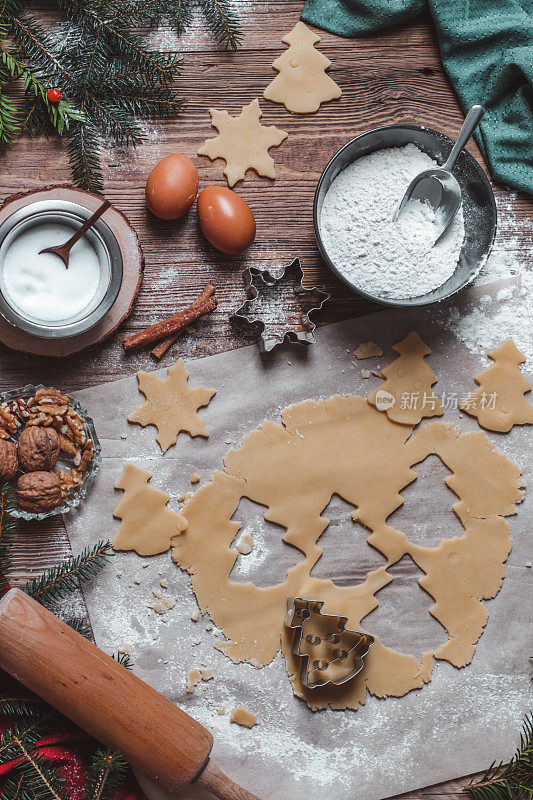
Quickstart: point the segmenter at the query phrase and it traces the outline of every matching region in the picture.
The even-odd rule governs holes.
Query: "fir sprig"
[[[183,108],[183,100],[173,88],[181,70],[181,56],[175,52],[165,52],[148,45],[136,28],[152,27],[164,22],[180,34],[191,24],[194,8],[200,9],[217,41],[228,48],[236,49],[242,38],[240,23],[230,0],[56,0],[62,18],[51,33],[41,22],[38,16],[25,8],[26,0],[1,0],[0,10],[0,143],[8,144],[23,131],[33,136],[65,133],[69,137],[68,152],[73,180],[78,187],[99,193],[103,187],[102,150],[110,147],[137,146],[143,139],[143,132],[136,118],[175,117]],[[26,89],[23,107],[19,108],[3,92],[8,83],[21,78]],[[59,89],[63,97],[56,103],[48,101],[47,92],[50,88]]]
[[[8,539],[14,528],[14,520],[8,514],[12,500],[10,500],[10,484],[4,483],[0,488],[0,597],[8,590],[7,577],[11,564],[9,543]]]
[[[508,764],[492,764],[481,779],[463,788],[476,800],[531,800],[533,796],[533,713],[528,713],[525,717],[520,738],[520,744],[514,756]]]
[[[42,735],[44,724],[34,724],[31,728],[20,726],[13,727],[0,739],[0,764],[12,761],[17,761],[17,768],[14,777],[8,780],[2,796],[13,797],[27,797],[33,800],[66,800],[63,783],[56,767],[45,759],[38,751],[38,739]],[[19,791],[18,795],[14,793],[15,789]]]
[[[34,695],[11,694],[11,695],[0,696],[0,716],[15,716],[25,718],[25,719],[42,717],[47,708],[46,703]]]
[[[51,129],[60,135],[69,128],[72,121],[83,121],[83,116],[63,100],[52,104],[47,97],[47,89],[37,74],[28,69],[15,55],[9,45],[0,44],[0,86],[5,86],[12,80],[22,79],[27,96],[26,109],[25,113],[21,115],[13,102],[2,95],[2,106],[0,110],[0,141],[7,143],[11,142],[14,137],[27,129],[31,129],[35,134],[42,133],[48,135]],[[7,31],[0,28],[0,38],[5,38]]]
[[[208,25],[218,41],[233,49],[237,49],[242,39],[242,33],[238,19],[230,0],[200,0],[200,4],[203,9]]]
[[[30,581],[23,587],[24,591],[40,603],[45,605],[63,598],[79,588],[79,582],[93,577],[112,555],[112,547],[109,541],[102,541],[92,547],[88,547],[76,556],[69,557],[61,563],[47,571],[41,576]]]
[[[120,786],[127,768],[127,764],[119,753],[111,751],[107,749],[98,749],[95,754],[88,772],[86,785],[84,793],[84,800],[110,800],[116,789]]]
[[[59,766],[41,756],[38,745],[40,739],[60,717],[54,710],[34,694],[21,689],[21,691],[0,696],[0,717],[17,719],[18,723],[10,725],[0,738],[0,765],[13,763],[10,774],[2,784],[2,800],[66,800],[64,785]],[[60,599],[78,589],[80,581],[93,577],[101,568],[111,554],[110,542],[100,542],[95,547],[86,549],[78,556],[68,559],[27,584],[26,591],[40,602],[45,604]],[[99,747],[95,753],[88,769],[84,800],[109,800],[123,780],[127,765],[121,755]],[[9,502],[9,485],[4,485],[0,490],[0,578],[9,565],[9,544],[4,535],[7,529],[11,527],[12,521],[6,513]],[[81,620],[66,618],[65,622],[86,637],[92,635],[89,626]],[[125,668],[131,668],[131,659],[123,654],[116,657]]]
[[[83,619],[75,617],[65,617],[62,621],[82,636],[87,639],[92,640],[93,636],[93,632],[89,624]]]
[[[133,670],[133,662],[130,655],[131,654],[120,652],[111,656],[118,663],[125,668],[129,670]]]

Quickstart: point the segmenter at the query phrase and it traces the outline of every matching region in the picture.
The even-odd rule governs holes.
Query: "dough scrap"
[[[151,473],[137,467],[131,463],[126,463],[121,476],[115,485],[116,489],[124,490],[124,494],[114,510],[113,516],[122,520],[112,545],[114,550],[121,551],[135,550],[141,556],[155,555],[164,552],[170,548],[172,539],[186,528],[187,522],[184,516],[167,508],[169,495],[152,486],[148,486],[148,481],[152,478]]]
[[[523,499],[519,468],[496,451],[484,432],[464,434],[446,423],[429,424],[411,436],[411,427],[394,423],[359,396],[334,397],[319,401],[306,401],[284,409],[281,425],[268,421],[244,437],[240,447],[227,453],[224,472],[217,471],[184,507],[189,528],[174,541],[172,559],[188,572],[201,612],[207,612],[227,639],[215,645],[235,663],[246,661],[257,667],[270,663],[282,646],[294,692],[313,708],[353,708],[364,702],[367,690],[378,697],[400,696],[429,682],[434,659],[443,659],[460,668],[470,662],[488,616],[482,600],[495,596],[501,587],[511,540],[505,516],[516,513],[515,504]],[[298,597],[324,600],[324,613],[348,617],[347,627],[375,636],[363,671],[345,685],[307,690],[298,679],[299,667],[292,652],[292,635],[284,626],[288,598]],[[386,570],[407,553],[425,574],[419,584],[436,601],[430,612],[450,634],[447,643],[423,654],[421,659],[387,648],[375,633],[361,623],[378,604],[375,594],[394,579]],[[434,452],[452,472],[446,482],[459,499],[453,506],[465,533],[427,548],[412,543],[404,533],[387,525],[387,519],[403,502],[400,492],[417,477],[412,467]],[[238,554],[231,546],[241,523],[231,520],[243,496],[268,508],[264,518],[285,528],[282,541],[299,549],[305,557],[289,569],[284,582],[267,588],[228,579]],[[388,559],[387,565],[369,572],[361,584],[344,587],[310,575],[322,552],[318,542],[329,522],[321,515],[334,493],[355,507],[352,517],[369,530],[368,542]]]
[[[514,425],[533,424],[533,408],[524,396],[533,387],[519,370],[519,365],[525,362],[526,358],[509,337],[498,347],[487,354],[494,363],[473,378],[478,387],[459,403],[460,409],[470,415],[477,418],[479,425],[489,430],[502,433],[509,432]]]
[[[250,728],[254,727],[258,721],[257,716],[252,712],[243,707],[237,707],[232,710],[230,718],[230,722],[237,724],[243,727]]]
[[[400,342],[392,346],[401,356],[381,371],[381,375],[385,380],[384,384],[369,395],[368,402],[385,412],[390,420],[407,425],[415,425],[425,417],[441,416],[443,412],[442,404],[431,388],[438,380],[424,360],[424,356],[429,355],[432,351],[413,330]]]
[[[279,73],[267,87],[262,97],[271,101],[284,104],[287,110],[302,114],[316,112],[322,103],[340,97],[342,93],[340,88],[325,71],[331,65],[331,61],[314,47],[321,37],[299,20],[290,32],[283,36],[282,41],[289,45],[289,49],[273,62],[273,67]]]
[[[187,432],[192,437],[200,436],[209,438],[205,422],[197,415],[197,410],[208,405],[216,390],[203,387],[189,388],[188,383],[189,375],[181,358],[168,369],[165,379],[160,379],[152,372],[137,372],[139,390],[146,396],[146,402],[140,406],[128,417],[128,421],[142,426],[155,425],[158,430],[157,441],[164,453],[176,442],[180,432]]]
[[[274,161],[268,153],[269,147],[278,146],[287,138],[288,133],[273,126],[263,126],[259,121],[262,114],[257,98],[243,108],[238,117],[232,117],[224,110],[210,109],[212,124],[219,131],[219,135],[205,142],[198,150],[198,154],[207,156],[212,160],[220,157],[226,161],[224,172],[230,187],[243,178],[248,169],[253,169],[260,175],[274,179],[276,175]]]
[[[207,682],[215,677],[212,669],[206,668],[192,668],[187,676],[186,685],[186,692],[189,694],[193,694],[196,687],[201,681]]]
[[[238,542],[236,546],[237,551],[242,555],[246,555],[250,554],[253,548],[254,542],[253,538],[250,533],[245,533]]]
[[[149,606],[152,610],[159,615],[164,615],[175,606],[175,600],[169,596],[163,596],[154,603]]]
[[[362,360],[373,357],[383,355],[383,350],[381,346],[371,341],[367,341],[369,342],[359,344],[357,348],[354,351],[354,355],[358,360]]]

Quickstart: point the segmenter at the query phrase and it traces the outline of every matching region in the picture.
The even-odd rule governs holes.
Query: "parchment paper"
[[[285,800],[290,797],[320,800],[329,789],[337,800],[374,800],[473,772],[513,752],[522,715],[531,704],[529,664],[533,599],[531,507],[533,492],[528,493],[515,518],[509,518],[514,542],[502,591],[487,606],[490,618],[471,665],[461,670],[437,661],[430,684],[402,698],[372,699],[358,711],[313,713],[291,693],[282,656],[260,671],[248,665],[234,665],[212,646],[218,631],[209,630],[209,620],[190,621],[196,606],[187,575],[171,562],[169,553],[145,560],[132,553],[121,553],[84,593],[98,645],[112,653],[123,643],[130,645],[136,673],[211,729],[215,736],[214,757],[227,774],[265,800]],[[135,376],[77,393],[93,417],[103,448],[102,469],[90,497],[81,510],[65,518],[74,551],[101,538],[113,538],[118,523],[111,514],[121,494],[112,488],[127,459],[153,473],[152,483],[171,494],[170,506],[177,507],[179,494],[194,489],[189,478],[197,470],[205,483],[228,449],[266,418],[277,421],[284,406],[308,398],[326,398],[335,394],[367,394],[382,382],[378,377],[362,378],[361,369],[376,369],[396,357],[390,346],[415,328],[434,351],[427,361],[439,379],[434,391],[464,393],[475,388],[471,377],[487,365],[486,357],[475,356],[445,328],[446,305],[422,310],[388,310],[318,329],[317,343],[309,348],[278,348],[268,357],[261,357],[255,346],[189,362],[190,384],[216,388],[218,394],[202,412],[211,436],[207,441],[181,434],[176,445],[163,456],[155,440],[156,430],[126,423],[127,416],[142,400]],[[420,574],[412,562],[396,566],[398,579],[379,593],[380,606],[373,621],[386,644],[417,654],[447,635],[427,613],[431,601],[415,583]],[[444,467],[421,468],[418,480],[403,492],[406,503],[392,523],[423,544],[462,532],[450,507],[457,498],[443,486]],[[339,582],[361,580],[367,570],[384,563],[359,536],[349,535],[354,527],[341,503],[332,503],[332,526],[323,535],[324,556],[315,569]],[[241,506],[235,515],[256,538],[256,552],[239,558],[232,578],[266,584],[277,582],[297,556],[262,519],[251,503]],[[496,446],[521,466],[527,486],[533,472],[531,428],[515,428],[507,435],[489,434]],[[215,678],[186,695],[184,682],[190,669],[203,663],[213,669]],[[259,724],[250,731],[229,723],[229,710],[241,704],[258,714]],[[506,282],[469,290],[455,302],[461,313],[479,302],[479,295],[495,294]],[[384,345],[384,356],[354,363],[353,347],[370,339]],[[161,618],[149,608],[155,588],[175,598],[176,606]],[[476,421],[449,409],[443,418],[466,430],[478,430]],[[511,281],[512,303],[523,303],[520,285]],[[356,555],[357,573],[348,567]],[[190,789],[182,797],[198,797]]]

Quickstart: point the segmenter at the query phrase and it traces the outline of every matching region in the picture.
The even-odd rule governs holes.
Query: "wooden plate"
[[[90,330],[83,333],[66,339],[40,338],[27,333],[13,326],[0,315],[0,341],[11,349],[37,355],[60,358],[72,355],[101,342],[113,333],[132,312],[142,280],[144,268],[144,258],[137,235],[125,216],[112,205],[105,213],[105,221],[114,234],[120,247],[123,261],[123,275],[121,287],[115,303],[103,318]],[[0,209],[0,224],[18,209],[38,201],[54,199],[76,202],[93,212],[102,204],[101,196],[67,186],[61,185],[8,197]]]

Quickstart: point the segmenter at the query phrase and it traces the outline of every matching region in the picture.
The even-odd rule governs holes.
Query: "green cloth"
[[[487,110],[475,136],[493,177],[533,194],[533,0],[307,0],[302,13],[302,20],[339,35],[353,37],[390,27],[421,15],[429,8],[435,25],[443,63],[465,112],[474,104],[482,104]]]

